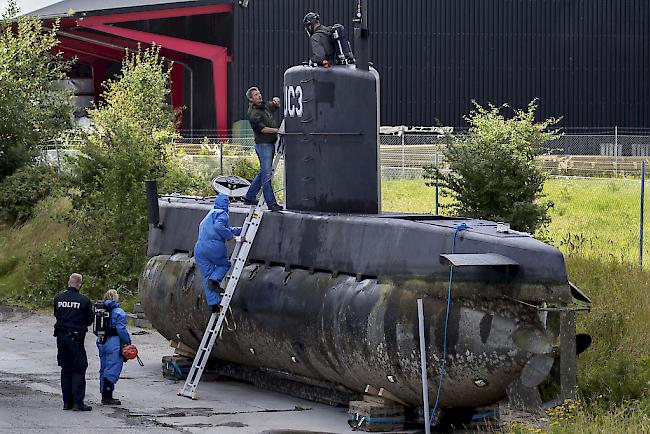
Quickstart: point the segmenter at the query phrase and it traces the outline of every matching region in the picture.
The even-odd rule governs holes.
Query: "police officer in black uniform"
[[[85,373],[88,365],[84,342],[87,329],[94,321],[94,315],[91,302],[87,297],[78,292],[82,284],[82,278],[80,274],[74,273],[69,278],[67,290],[56,295],[53,301],[54,313],[56,320],[54,328],[54,335],[57,339],[57,361],[61,369],[61,385],[65,410],[82,411],[91,411],[92,407],[84,404],[85,390]]]

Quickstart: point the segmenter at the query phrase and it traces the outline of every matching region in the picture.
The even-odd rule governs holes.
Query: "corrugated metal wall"
[[[369,0],[370,58],[382,76],[382,99],[381,124],[386,125],[441,125],[464,126],[462,116],[470,110],[472,100],[523,107],[533,98],[539,98],[540,117],[563,116],[562,126],[573,127],[649,127],[650,121],[650,2],[642,0]],[[249,85],[259,85],[266,97],[280,95],[284,69],[308,58],[308,41],[301,24],[303,15],[310,10],[318,11],[325,23],[341,22],[351,31],[354,0],[250,0],[247,9],[235,3],[233,32],[232,121],[244,118],[247,103],[243,94]]]

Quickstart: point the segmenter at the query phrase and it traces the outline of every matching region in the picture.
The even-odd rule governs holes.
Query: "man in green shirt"
[[[244,199],[244,203],[250,205],[258,204],[256,198],[261,187],[268,207],[271,211],[281,211],[283,208],[278,204],[273,191],[272,182],[272,165],[275,152],[275,146],[278,136],[278,129],[273,114],[280,106],[280,99],[275,96],[271,102],[264,102],[260,90],[256,87],[252,87],[247,90],[246,95],[249,101],[249,106],[247,114],[255,136],[255,149],[259,159],[260,165],[260,170],[254,178]]]

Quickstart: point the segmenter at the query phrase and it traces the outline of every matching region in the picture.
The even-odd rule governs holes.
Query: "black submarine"
[[[424,300],[426,354],[430,396],[435,396],[440,380],[439,406],[443,412],[491,405],[506,397],[517,407],[540,410],[542,402],[537,388],[554,370],[559,372],[562,399],[575,397],[575,300],[590,301],[568,279],[562,252],[524,233],[508,230],[491,221],[381,212],[379,151],[379,74],[368,63],[365,13],[355,21],[356,64],[325,68],[302,65],[289,68],[284,77],[285,212],[265,213],[231,304],[234,327],[225,330],[212,351],[209,369],[276,390],[327,403],[344,405],[360,396],[368,385],[387,390],[421,414],[422,394],[417,299]],[[159,196],[150,191],[148,261],[139,281],[140,300],[150,322],[165,337],[197,349],[210,315],[204,297],[201,276],[192,256],[199,223],[214,203],[211,198]],[[230,208],[231,225],[241,225],[251,208],[233,201]]]

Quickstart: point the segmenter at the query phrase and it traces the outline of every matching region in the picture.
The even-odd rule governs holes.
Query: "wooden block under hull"
[[[369,432],[391,431],[404,429],[404,423],[405,415],[403,406],[385,398],[375,396],[365,395],[362,401],[350,401],[348,413],[351,415],[349,421],[350,426],[358,430]]]

